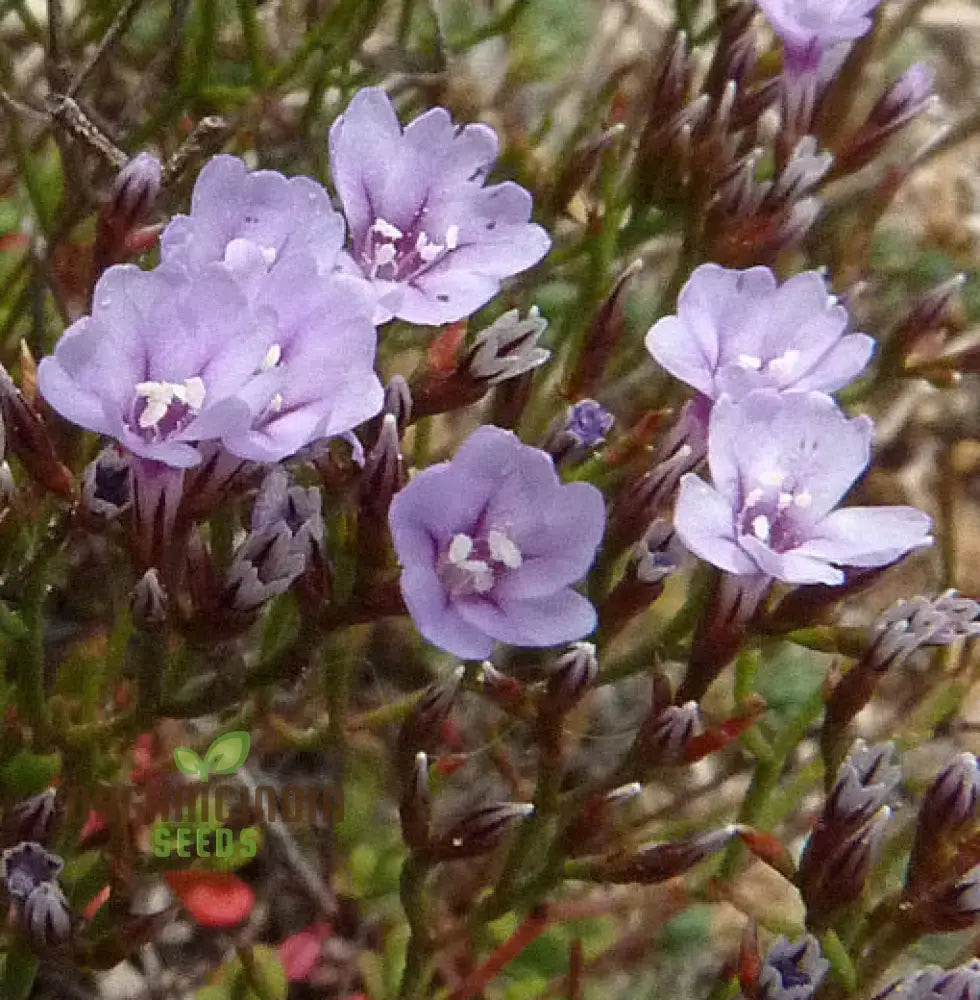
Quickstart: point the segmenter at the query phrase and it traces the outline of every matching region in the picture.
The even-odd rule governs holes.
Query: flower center
[[[746,494],[744,503],[737,519],[737,527],[740,534],[752,536],[776,552],[783,552],[798,546],[800,538],[796,515],[811,506],[814,497],[804,488],[795,488],[787,483],[788,478],[780,471],[774,470],[761,476],[757,485]]]
[[[456,533],[439,559],[439,574],[448,591],[454,596],[465,596],[488,593],[503,574],[522,565],[522,555],[517,545],[502,531],[490,530],[485,537],[473,537],[464,533]]]
[[[151,439],[159,439],[175,432],[188,423],[203,407],[206,391],[203,380],[195,375],[181,383],[161,381],[144,381],[135,386],[136,398],[134,409],[134,417],[140,433]]]
[[[799,360],[801,353],[798,349],[788,349],[781,355],[766,361],[756,355],[739,354],[736,360],[737,365],[746,370],[772,373],[778,375],[786,375],[793,371]]]
[[[408,281],[430,267],[458,246],[459,229],[458,225],[449,225],[441,242],[435,240],[416,222],[405,232],[383,218],[378,217],[369,229],[365,246],[361,254],[361,260],[369,278],[378,278],[394,281]]]

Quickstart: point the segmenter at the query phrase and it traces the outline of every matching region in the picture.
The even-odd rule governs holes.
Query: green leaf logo
[[[206,778],[206,765],[192,749],[185,747],[176,747],[174,750],[174,758],[176,766],[180,772],[187,775],[194,776],[200,776],[202,779]]]
[[[250,749],[250,735],[244,731],[232,731],[220,737],[214,741],[205,754],[205,765],[211,774],[225,775],[233,773],[245,763]]]

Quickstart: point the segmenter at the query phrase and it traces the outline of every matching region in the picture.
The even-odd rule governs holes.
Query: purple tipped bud
[[[678,763],[684,760],[687,745],[698,729],[700,720],[697,702],[689,701],[681,705],[668,705],[651,713],[644,722],[638,735],[635,750],[642,764],[648,768],[665,763]]]
[[[771,946],[760,969],[754,1000],[810,1000],[828,972],[830,964],[822,955],[816,938],[808,934],[793,943],[784,937],[778,938]]]
[[[321,494],[317,488],[306,488],[293,484],[285,471],[275,466],[265,477],[256,496],[251,523],[252,531],[257,533],[284,523],[291,533],[294,550],[303,554],[306,559],[314,561],[324,559],[324,531]]]
[[[906,893],[912,898],[928,891],[943,867],[944,855],[955,852],[959,837],[966,831],[972,831],[976,816],[977,801],[980,796],[980,768],[974,754],[964,752],[957,755],[937,776],[923,798],[919,811],[917,827],[906,878]]]
[[[579,461],[591,451],[604,443],[606,436],[615,422],[614,416],[599,403],[591,399],[583,399],[568,408],[564,417],[553,425],[549,432],[543,448],[551,454],[556,463],[563,461]]]
[[[726,82],[735,81],[740,90],[743,83],[751,74],[757,59],[757,36],[752,24],[756,12],[754,4],[742,2],[724,9],[721,15],[718,41],[705,83],[705,90],[717,100]]]
[[[537,343],[547,327],[548,321],[539,315],[537,308],[533,306],[522,320],[518,309],[507,311],[491,325],[478,334],[467,358],[462,365],[474,380],[492,386],[517,377],[538,367],[549,359],[551,352],[545,348],[537,347]]]
[[[420,751],[415,755],[414,766],[406,783],[399,809],[403,839],[410,848],[419,850],[428,844],[431,816],[428,757],[424,752]]]
[[[29,896],[23,910],[24,926],[33,945],[40,950],[55,948],[65,943],[69,939],[71,932],[71,913],[66,899],[60,888],[54,882],[44,882],[37,886]]]
[[[423,693],[419,701],[403,722],[398,736],[397,757],[402,773],[413,771],[416,766],[416,756],[419,749],[431,753],[440,743],[443,723],[447,720],[460,690],[465,670],[459,666],[445,679],[431,684]]]
[[[894,745],[890,743],[869,746],[862,740],[857,740],[848,757],[839,768],[836,781],[826,802],[820,822],[834,828],[838,832],[860,825],[868,821],[888,799],[901,780],[901,768],[895,763],[896,753]]]
[[[168,598],[157,569],[152,567],[144,573],[134,589],[131,598],[131,611],[134,623],[144,631],[157,629],[164,625],[167,618]]]
[[[935,75],[930,67],[921,63],[916,63],[903,73],[885,92],[873,107],[866,120],[841,151],[835,173],[839,175],[852,173],[868,163],[881,152],[888,139],[926,109],[935,99],[934,89]]]
[[[573,150],[555,182],[550,198],[550,204],[553,211],[557,213],[563,212],[577,192],[589,183],[595,173],[604,152],[615,144],[626,131],[625,123],[617,122],[605,129],[596,136],[592,136]]]
[[[595,645],[588,642],[576,642],[560,657],[555,664],[545,690],[542,709],[551,714],[563,714],[569,711],[582,697],[598,676],[599,668]]]
[[[87,465],[83,473],[82,502],[85,510],[101,521],[113,520],[130,507],[132,500],[131,458],[114,445],[109,445],[101,451],[95,459]]]
[[[19,902],[24,902],[38,886],[57,878],[64,866],[64,862],[60,857],[49,852],[39,843],[27,841],[7,849],[0,856],[0,878],[8,895]]]
[[[48,840],[51,834],[58,810],[57,791],[53,786],[44,791],[12,806],[5,813],[2,825],[5,840],[19,842],[29,841],[42,844]]]
[[[222,607],[233,613],[250,615],[275,596],[285,592],[304,571],[306,564],[305,553],[296,550],[292,533],[286,524],[281,521],[278,525],[251,532],[236,553],[225,579],[221,597]]]
[[[396,415],[387,412],[383,417],[377,441],[367,454],[361,479],[359,492],[361,508],[376,520],[386,518],[393,496],[407,482],[399,438],[399,427]]]
[[[529,803],[498,803],[481,808],[463,818],[446,833],[433,841],[424,853],[430,861],[450,861],[482,855],[492,850],[501,843],[515,825],[533,813],[535,807]]]
[[[589,863],[580,870],[585,878],[594,881],[618,884],[638,883],[643,884],[653,884],[665,881],[683,873],[700,861],[721,850],[737,835],[737,826],[728,826],[721,830],[673,842],[650,845],[641,849],[626,859],[617,858]]]
[[[114,224],[128,230],[149,218],[161,190],[162,178],[162,165],[157,158],[144,151],[129,161],[118,174],[113,185],[109,209]]]

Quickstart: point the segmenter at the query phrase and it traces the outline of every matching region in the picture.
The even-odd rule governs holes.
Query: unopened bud
[[[67,942],[71,934],[71,913],[66,899],[60,888],[54,882],[46,882],[37,886],[28,898],[23,910],[24,926],[32,944],[40,950],[53,949]]]
[[[673,842],[649,845],[640,849],[628,858],[615,858],[586,863],[578,871],[586,878],[592,881],[617,884],[653,884],[665,881],[683,873],[705,858],[723,849],[738,832],[734,825],[720,830]]]
[[[14,847],[4,850],[0,856],[0,878],[7,893],[11,898],[23,903],[38,886],[56,879],[64,867],[64,861],[58,856],[47,851],[39,842],[21,842]]]
[[[696,702],[690,700],[682,705],[669,705],[651,712],[641,726],[634,748],[639,763],[646,769],[662,764],[679,763],[685,760],[687,747],[699,725],[699,710]]]
[[[159,159],[144,151],[129,161],[118,174],[113,185],[110,203],[110,211],[117,224],[129,230],[148,219],[154,207],[161,189],[162,177],[162,166]]]
[[[906,878],[906,894],[913,897],[928,889],[945,866],[945,855],[955,853],[959,836],[973,831],[977,819],[976,810],[980,789],[980,768],[974,754],[964,752],[959,754],[939,773],[926,793],[920,806],[916,831]]]
[[[414,767],[405,786],[399,810],[403,839],[410,848],[419,850],[428,844],[431,817],[428,758],[424,752],[420,751],[415,756]]]
[[[901,371],[913,355],[922,355],[921,345],[938,339],[941,344],[955,303],[966,281],[966,276],[961,272],[942,282],[914,300],[908,311],[886,335],[880,363],[886,372]],[[958,359],[961,352],[954,347],[949,354]]]
[[[360,482],[359,497],[361,508],[375,520],[384,519],[395,493],[405,484],[406,476],[399,438],[399,426],[395,415],[388,413],[383,416],[378,439],[367,454]]]
[[[83,474],[82,501],[85,510],[101,521],[113,520],[130,507],[132,500],[132,477],[130,457],[113,444],[101,450],[96,458],[86,466]]]
[[[156,629],[165,624],[167,617],[168,598],[156,568],[152,567],[143,574],[133,591],[131,599],[131,611],[134,623],[140,628],[146,631]]]
[[[557,213],[564,211],[579,190],[587,185],[595,173],[602,158],[603,153],[614,145],[626,129],[626,125],[617,122],[595,136],[591,137],[576,147],[560,170],[550,196],[551,210]]]
[[[759,970],[754,1000],[811,1000],[830,968],[830,964],[822,955],[817,939],[809,934],[794,942],[780,936],[771,946]]]
[[[478,856],[489,852],[501,843],[516,824],[531,815],[535,810],[531,803],[500,803],[481,808],[465,817],[451,828],[447,833],[433,840],[424,853],[430,861],[448,861]]]
[[[882,992],[876,995],[874,1000],[976,1000],[980,995],[980,961],[975,959],[965,965],[952,970],[928,969],[914,973],[892,984]]]
[[[412,397],[408,382],[400,375],[394,375],[385,388],[384,401],[382,413],[393,415],[400,430],[404,430],[411,420],[412,406]]]
[[[618,787],[607,793],[596,795],[586,801],[581,809],[563,833],[563,842],[568,856],[575,857],[597,853],[603,843],[616,833],[613,821],[614,811],[642,793],[642,786],[636,781]]]
[[[619,274],[599,308],[588,329],[574,368],[565,389],[566,396],[573,399],[591,394],[598,388],[604,372],[620,341],[624,323],[625,294],[629,283],[642,269],[643,263],[637,259]]]
[[[50,838],[58,810],[57,790],[52,786],[45,791],[13,805],[5,812],[2,826],[5,841],[45,843]]]
[[[490,661],[484,661],[480,668],[480,676],[484,689],[499,703],[506,706],[514,706],[522,704],[526,700],[527,694],[525,687],[516,679],[497,670]]]
[[[70,472],[59,459],[47,430],[37,411],[31,406],[17,387],[4,367],[0,364],[0,412],[6,432],[7,447],[14,453],[34,479],[46,488],[61,495],[70,496],[73,491],[73,480]]]
[[[403,722],[398,736],[397,755],[402,773],[415,769],[417,751],[422,750],[429,753],[439,745],[443,723],[447,720],[460,690],[464,672],[463,667],[457,667],[446,680],[434,682],[424,691],[419,701]]]
[[[547,712],[560,715],[569,711],[581,698],[598,677],[599,667],[595,646],[587,642],[576,642],[556,661],[545,690],[543,708]]]
[[[556,464],[563,461],[577,462],[603,444],[615,421],[614,416],[599,403],[591,399],[583,399],[568,408],[564,417],[554,423],[548,433],[543,448],[551,454]]]

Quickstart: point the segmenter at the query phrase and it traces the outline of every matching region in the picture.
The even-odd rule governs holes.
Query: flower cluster
[[[802,273],[779,285],[767,267],[732,272],[712,264],[696,269],[680,294],[677,315],[659,320],[647,335],[648,350],[665,368],[714,402],[709,416],[707,456],[712,486],[691,472],[682,477],[675,516],[677,532],[690,551],[727,572],[744,577],[777,579],[790,584],[841,584],[844,566],[868,567],[886,565],[913,549],[931,543],[930,518],[913,507],[835,508],[869,463],[873,425],[868,417],[847,418],[828,395],[852,381],[868,364],[874,343],[864,334],[846,333],[848,318],[817,272]]]

